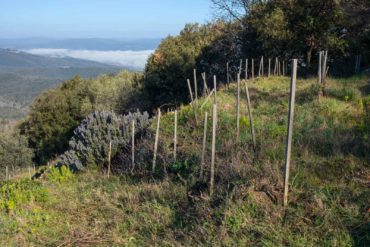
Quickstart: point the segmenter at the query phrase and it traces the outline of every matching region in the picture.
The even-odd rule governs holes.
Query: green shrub
[[[4,210],[9,213],[9,212],[17,210],[22,205],[31,201],[43,202],[47,201],[48,197],[48,191],[44,188],[40,182],[36,182],[26,179],[25,180],[21,180],[14,182],[7,182],[0,185],[0,210]]]
[[[173,37],[171,36],[163,40],[159,47],[149,58],[145,70],[145,74],[144,89],[147,96],[155,107],[165,104],[176,104],[188,101],[188,90],[186,82],[186,78],[192,78],[193,70],[196,66],[196,61],[201,54],[203,49],[212,42],[215,38],[221,34],[216,25],[208,24],[210,25],[187,24],[178,36]]]
[[[41,94],[34,102],[30,109],[28,120],[24,122],[20,129],[28,136],[30,146],[36,150],[36,162],[40,164],[45,163],[50,159],[66,151],[68,147],[68,142],[73,135],[73,131],[88,114],[95,111],[108,111],[112,110],[121,111],[126,107],[121,101],[128,101],[134,91],[140,82],[141,78],[141,74],[128,72],[122,72],[116,76],[103,76],[93,80],[92,79],[86,80],[78,76],[70,80],[66,81],[60,86]]]
[[[32,149],[28,148],[28,143],[26,137],[16,132],[12,133],[0,133],[0,171],[4,171],[7,166],[9,170],[15,168],[31,166],[32,165],[33,151]],[[5,178],[5,173],[0,172],[0,179],[3,175]]]

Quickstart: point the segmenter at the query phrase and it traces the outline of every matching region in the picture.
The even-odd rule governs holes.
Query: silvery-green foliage
[[[112,142],[112,158],[118,150],[130,145],[131,141],[131,124],[133,119],[135,122],[135,136],[139,133],[143,133],[149,125],[149,116],[147,112],[141,113],[138,110],[137,112],[124,115],[117,115],[111,112],[95,112],[87,116],[78,127],[74,130],[74,134],[69,143],[69,151],[65,152],[61,157],[61,161],[66,164],[71,165],[78,169],[81,169],[91,163],[94,163],[101,167],[106,164],[108,159],[109,143]]]

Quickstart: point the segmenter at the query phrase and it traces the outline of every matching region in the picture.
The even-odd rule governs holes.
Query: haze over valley
[[[94,78],[100,75],[107,74],[115,74],[121,70],[139,71],[143,70],[147,59],[160,42],[160,39],[104,39],[100,38],[78,39],[56,39],[34,38],[32,39],[0,39],[0,118],[18,118],[24,116],[27,112],[28,106],[36,96],[42,92],[59,84],[66,80],[78,75],[84,78]]]

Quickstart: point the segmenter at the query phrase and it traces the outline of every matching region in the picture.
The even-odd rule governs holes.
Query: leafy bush
[[[116,76],[103,76],[96,79],[85,80],[78,76],[70,80],[66,81],[60,86],[44,93],[37,98],[31,107],[28,119],[21,127],[24,132],[28,136],[31,147],[36,150],[36,162],[40,164],[45,163],[51,158],[62,153],[68,149],[68,142],[73,135],[73,131],[88,114],[95,111],[109,111],[113,110],[121,112],[126,108],[121,102],[123,98],[128,102],[127,98],[131,96],[140,82],[141,78],[141,73],[122,72]]]
[[[28,146],[27,138],[15,132],[16,133],[0,133],[0,170],[3,172],[6,166],[13,168],[30,166],[32,164],[33,152]]]
[[[209,25],[187,24],[181,32],[179,36],[169,37],[162,41],[157,50],[149,58],[145,70],[144,90],[155,107],[165,104],[171,103],[176,104],[184,102],[188,99],[188,90],[186,82],[186,78],[190,78],[193,74],[193,70],[196,66],[196,62],[205,47],[211,44],[212,42],[220,33],[216,25],[210,24]]]
[[[86,118],[74,132],[74,135],[70,141],[69,144],[70,149],[61,156],[62,163],[74,166],[77,169],[82,169],[86,166],[94,164],[100,166],[106,165],[108,157],[109,147],[109,143],[112,142],[112,150],[111,157],[114,157],[119,149],[126,146],[129,146],[131,142],[131,124],[134,119],[135,123],[135,135],[143,132],[149,125],[149,116],[147,112],[143,113],[137,112],[126,115],[117,115],[111,112],[96,112],[89,115]]]

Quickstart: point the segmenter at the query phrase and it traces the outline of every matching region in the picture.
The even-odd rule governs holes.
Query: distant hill
[[[8,48],[20,50],[38,48],[68,49],[76,49],[105,51],[112,50],[129,50],[133,51],[150,50],[154,50],[162,40],[159,38],[131,39],[106,39],[98,38],[64,39],[31,38],[25,39],[0,39],[0,48]]]
[[[14,50],[6,49],[0,49],[0,118],[9,118],[20,117],[26,112],[29,105],[38,94],[59,84],[63,81],[79,75],[85,78],[96,77],[102,74],[115,74],[123,68],[86,60],[71,58],[61,58],[38,56]]]

